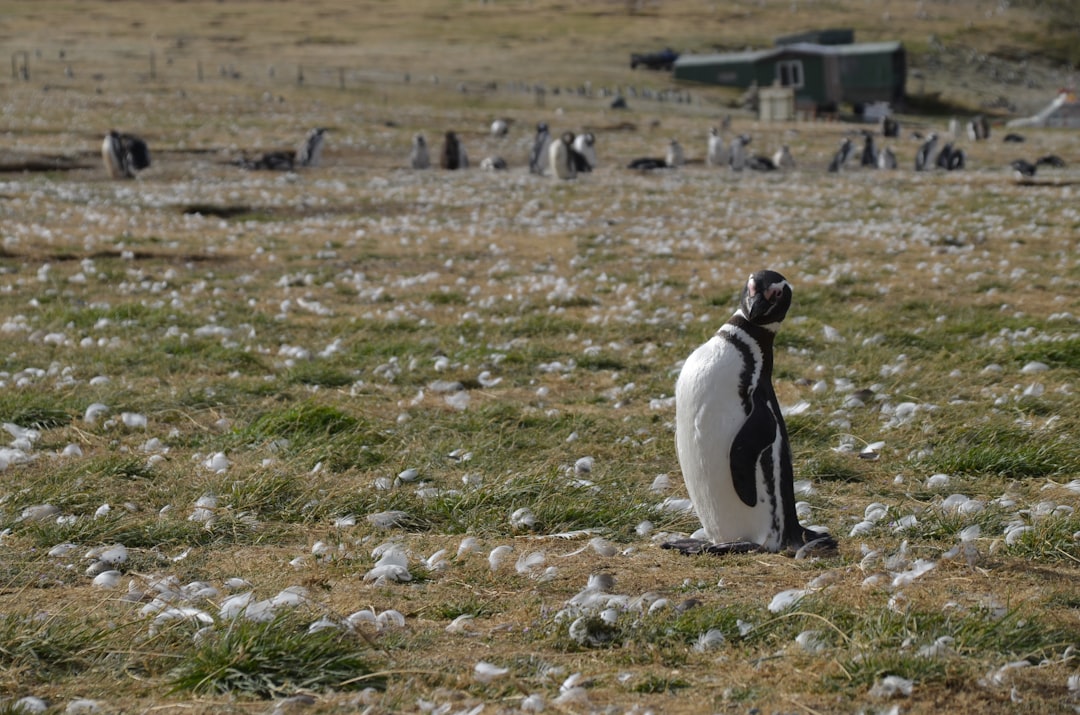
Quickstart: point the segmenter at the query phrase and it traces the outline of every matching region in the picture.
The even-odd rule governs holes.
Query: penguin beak
[[[747,297],[747,318],[750,322],[754,322],[763,317],[768,313],[772,306],[771,302],[766,299],[764,293],[759,292]]]

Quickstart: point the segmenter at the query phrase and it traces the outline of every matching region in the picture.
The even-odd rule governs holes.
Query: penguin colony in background
[[[136,135],[128,133],[120,133],[115,130],[110,130],[104,138],[101,151],[104,165],[107,172],[112,179],[134,178],[136,172],[150,167],[150,156],[148,147],[145,141]]]
[[[567,132],[553,141],[548,125],[539,121],[529,158],[529,172],[567,180],[597,167],[596,138],[591,131],[577,135]],[[725,148],[724,133],[730,130],[730,117],[726,117],[720,128],[709,129],[704,164],[713,167],[728,165],[735,173],[747,168],[758,171],[790,170],[795,168],[795,159],[786,143],[771,156],[748,154],[747,147],[753,138],[746,134],[734,136]],[[136,135],[109,130],[102,144],[102,158],[107,173],[113,178],[131,178],[150,165],[150,154],[146,142]],[[320,165],[327,129],[318,127],[309,132],[295,151],[268,151],[253,159],[245,157],[233,163],[247,169],[293,171],[300,167],[314,167]],[[864,168],[897,169],[895,152],[888,146],[876,147],[874,133],[859,129],[864,138],[860,153],[850,137],[845,137],[828,165],[828,172],[839,172],[859,153],[859,164]],[[953,142],[948,142],[935,154],[939,137],[931,131],[925,138],[915,155],[915,171],[927,171],[936,168],[951,171],[966,168],[966,153]],[[672,169],[684,165],[687,159],[680,143],[672,138],[663,157],[645,157],[632,160],[626,167],[637,170]],[[445,137],[438,164],[448,171],[469,168],[468,156],[457,134],[449,130]],[[430,169],[432,160],[423,134],[415,134],[408,164],[413,169]],[[1048,155],[1033,163],[1020,159],[1010,165],[1029,181],[1038,166],[1065,166],[1059,157]],[[966,124],[968,137],[975,141],[987,140],[990,132],[989,122],[980,115]],[[493,120],[489,134],[497,140],[508,136],[512,120],[500,119]],[[508,162],[499,155],[485,157],[479,166],[486,170],[501,171],[509,168]],[[887,137],[899,137],[899,123],[890,116],[881,122],[881,133]],[[1022,143],[1025,137],[1016,133],[1004,135],[1004,142]],[[949,126],[954,139],[958,123],[954,118]],[[922,138],[917,131],[912,136]]]
[[[701,553],[721,554],[759,551],[836,550],[837,543],[829,534],[805,529],[798,521],[795,505],[792,458],[786,427],[772,384],[774,338],[792,303],[792,288],[783,275],[768,269],[752,274],[744,285],[737,310],[709,341],[697,348],[686,360],[677,379],[675,395],[677,455],[687,489],[708,540],[686,539],[669,542],[663,546],[688,554]]]

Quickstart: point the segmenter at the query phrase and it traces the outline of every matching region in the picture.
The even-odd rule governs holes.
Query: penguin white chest
[[[733,473],[731,455],[737,436],[750,418],[754,403],[750,396],[761,377],[762,360],[753,343],[737,343],[720,336],[715,336],[692,353],[684,364],[676,384],[676,442],[678,458],[689,495],[709,539],[715,543],[747,541],[771,547],[777,537],[775,519],[777,505],[772,502],[765,481],[773,477],[763,473],[759,463],[741,473]],[[779,436],[775,432],[766,439],[770,449],[780,450]],[[753,504],[748,504],[744,497],[748,493],[758,495]]]
[[[565,141],[558,139],[551,142],[549,149],[549,162],[551,170],[553,176],[559,179],[569,179],[574,178],[575,174],[570,162],[569,149]]]

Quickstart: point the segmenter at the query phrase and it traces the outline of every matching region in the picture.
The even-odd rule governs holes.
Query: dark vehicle
[[[632,53],[630,65],[632,69],[636,69],[640,65],[653,70],[664,70],[671,71],[680,55],[669,48],[665,48],[664,50],[652,53]]]

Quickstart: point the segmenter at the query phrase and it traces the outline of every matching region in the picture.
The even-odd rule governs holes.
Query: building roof
[[[891,53],[902,49],[902,43],[894,41],[890,42],[861,43],[842,45],[823,45],[812,43],[797,43],[759,50],[751,50],[730,53],[682,54],[675,63],[676,66],[700,66],[704,65],[754,63],[783,54],[794,54],[828,56],[850,56]]]

